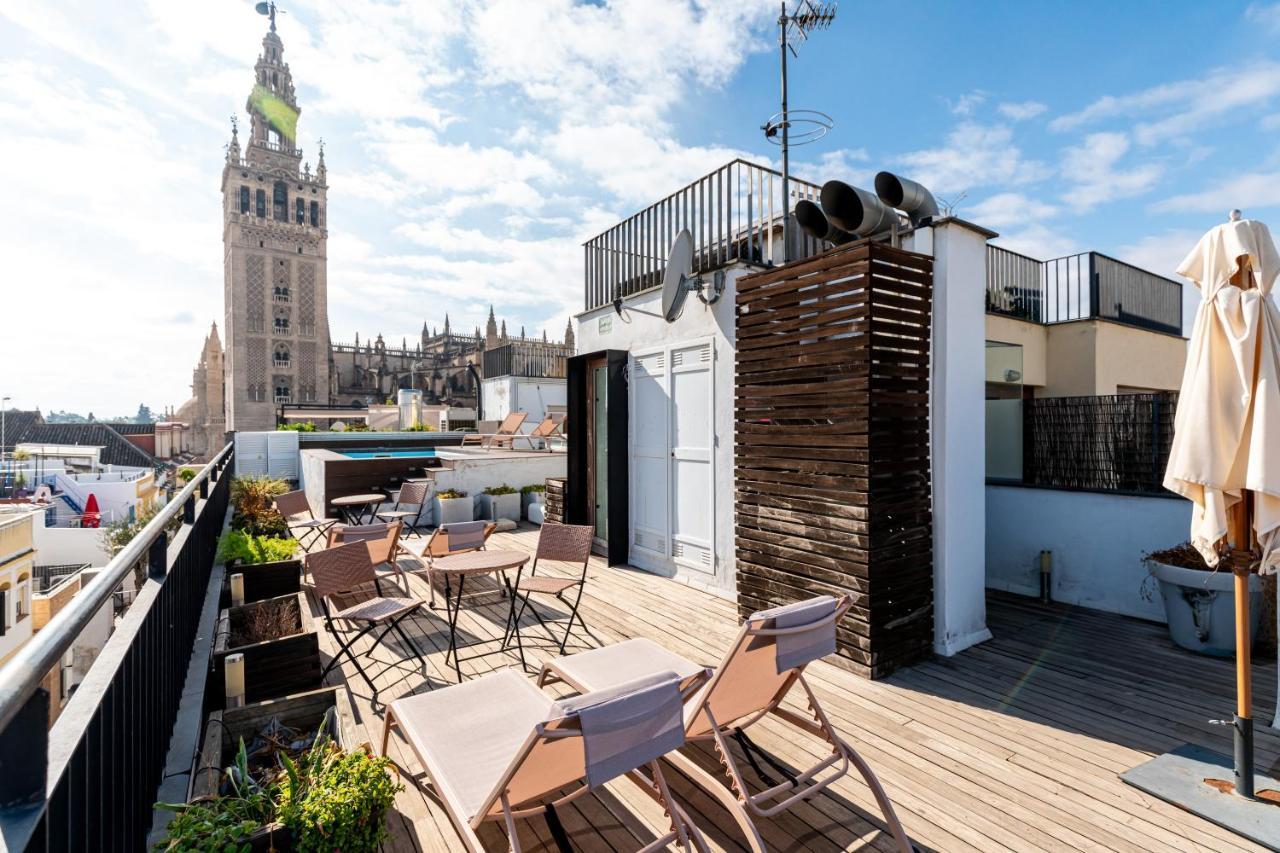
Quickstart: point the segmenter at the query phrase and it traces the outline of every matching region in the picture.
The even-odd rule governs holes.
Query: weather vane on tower
[[[256,10],[259,14],[270,17],[270,32],[276,32],[276,20],[277,8],[276,3],[269,0],[264,0],[264,2],[258,2],[255,7]]]

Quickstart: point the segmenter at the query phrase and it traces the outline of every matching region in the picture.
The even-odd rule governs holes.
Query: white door
[[[715,574],[714,546],[714,475],[712,463],[714,436],[713,355],[712,343],[708,342],[674,348],[669,352],[670,446],[670,521],[671,555],[677,565],[708,574]]]
[[[631,376],[631,544],[636,553],[685,569],[707,574],[715,574],[714,537],[714,479],[711,461],[714,441],[713,350],[709,341],[633,353]]]
[[[631,374],[631,487],[632,497],[631,514],[632,546],[656,559],[665,560],[669,557],[668,534],[668,408],[666,364],[667,354],[665,349],[634,355]]]

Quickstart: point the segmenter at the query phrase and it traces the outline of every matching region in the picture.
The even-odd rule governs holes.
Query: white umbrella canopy
[[[1193,327],[1175,422],[1175,431],[1163,486],[1189,499],[1194,504],[1190,539],[1211,567],[1219,564],[1219,543],[1228,532],[1228,510],[1243,499],[1244,489],[1254,492],[1252,525],[1262,552],[1262,573],[1274,572],[1280,560],[1280,439],[1280,313],[1270,295],[1280,269],[1280,258],[1267,226],[1256,220],[1234,219],[1207,232],[1176,271],[1195,282],[1203,297]]]

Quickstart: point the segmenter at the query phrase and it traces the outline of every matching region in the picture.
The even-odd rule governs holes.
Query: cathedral
[[[242,149],[235,118],[222,171],[225,348],[214,323],[193,373],[192,396],[176,415],[192,426],[193,450],[204,455],[221,446],[228,431],[274,430],[282,405],[361,407],[386,400],[402,388],[418,388],[426,401],[473,407],[478,395],[477,380],[483,377],[485,351],[505,346],[560,358],[573,354],[572,328],[567,326],[563,343],[509,335],[504,320],[500,327],[491,307],[485,331],[456,332],[447,317],[439,334],[424,323],[420,340],[389,347],[380,333],[372,341],[332,344],[328,324],[327,238],[327,170],[321,141],[314,172],[296,143],[299,108],[291,72],[273,17],[254,68],[254,83],[248,99],[249,133]]]

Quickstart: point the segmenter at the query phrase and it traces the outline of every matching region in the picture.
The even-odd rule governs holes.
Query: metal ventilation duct
[[[834,245],[838,245],[853,239],[853,235],[832,225],[818,205],[808,200],[799,200],[795,207],[795,216],[798,223],[805,232],[816,239],[826,241]]]
[[[829,222],[835,227],[858,237],[865,237],[888,230],[898,223],[898,215],[892,208],[885,205],[876,195],[838,180],[832,180],[824,184],[820,193],[821,208]]]
[[[940,212],[932,193],[921,184],[883,170],[876,175],[874,184],[877,196],[886,204],[907,214],[913,225],[918,226],[926,224]]]

